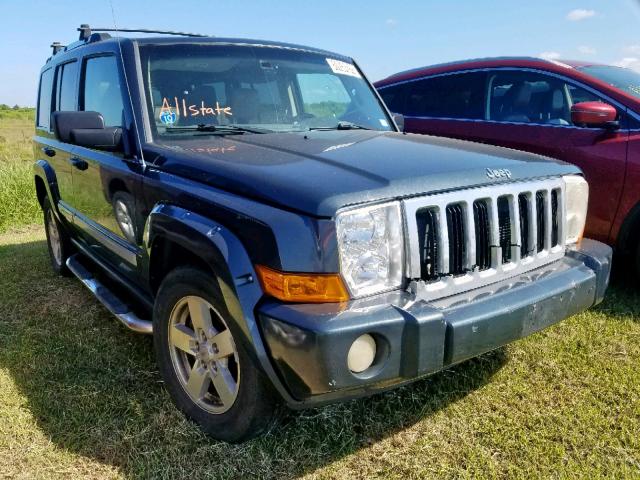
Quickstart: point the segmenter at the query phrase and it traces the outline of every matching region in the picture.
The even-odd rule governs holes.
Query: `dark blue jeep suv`
[[[213,437],[236,442],[257,434],[269,425],[279,402],[299,408],[370,394],[398,386],[528,335],[600,302],[608,283],[611,252],[608,246],[582,238],[589,190],[579,168],[536,155],[455,140],[403,134],[357,65],[348,57],[308,47],[270,42],[169,34],[145,38],[113,37],[82,25],[80,40],[65,47],[57,44],[41,72],[34,146],[36,191],[43,210],[52,266],[59,274],[75,274],[128,329],[153,335],[159,370],[176,405]]]

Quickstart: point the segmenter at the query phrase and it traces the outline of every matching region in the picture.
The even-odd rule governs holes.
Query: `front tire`
[[[190,419],[196,422],[204,432],[216,439],[232,442],[244,441],[261,433],[271,424],[277,404],[272,386],[247,351],[240,332],[227,310],[225,302],[217,286],[217,279],[204,271],[189,267],[175,269],[168,274],[159,289],[154,310],[154,346],[159,369],[169,393],[176,406]]]
[[[62,226],[55,216],[49,199],[45,198],[43,204],[44,223],[49,254],[52,267],[57,274],[64,276],[72,276],[66,265],[66,261],[72,253],[71,243]]]

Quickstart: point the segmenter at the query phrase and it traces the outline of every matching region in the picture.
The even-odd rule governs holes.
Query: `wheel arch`
[[[56,214],[58,214],[57,205],[59,198],[59,194],[55,172],[52,166],[47,162],[43,160],[39,160],[34,163],[33,169],[34,173],[34,180],[38,202],[42,208],[44,200],[48,195]]]
[[[254,267],[244,246],[235,234],[216,221],[174,205],[158,204],[153,208],[146,225],[144,235],[144,245],[147,250],[149,262],[149,282],[155,296],[162,279],[170,270],[184,264],[199,267],[211,273],[217,278],[220,291],[224,299],[231,318],[241,332],[250,351],[272,383],[285,400],[291,400],[290,395],[283,386],[272,366],[264,345],[255,313],[255,308],[263,295]]]

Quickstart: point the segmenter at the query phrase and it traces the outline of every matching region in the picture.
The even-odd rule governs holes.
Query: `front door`
[[[124,158],[123,153],[106,151],[76,146],[72,157],[73,173],[75,222],[94,254],[108,261],[134,277],[137,272],[138,255],[142,232],[136,217],[137,206],[135,196],[141,186],[141,172],[139,163]],[[98,112],[103,116],[105,127],[121,127],[123,123],[124,97],[121,87],[119,64],[115,55],[103,55],[84,58],[82,67],[83,71],[79,105],[80,110]]]

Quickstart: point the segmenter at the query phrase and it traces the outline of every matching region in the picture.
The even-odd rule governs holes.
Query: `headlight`
[[[403,279],[403,260],[404,240],[400,206],[399,202],[394,202],[346,211],[338,214],[336,220],[341,272],[351,294],[355,298],[390,290],[401,287]]]
[[[589,193],[589,187],[587,181],[581,176],[577,175],[563,176],[565,184],[566,208],[566,244],[577,244],[582,238],[586,221]]]

